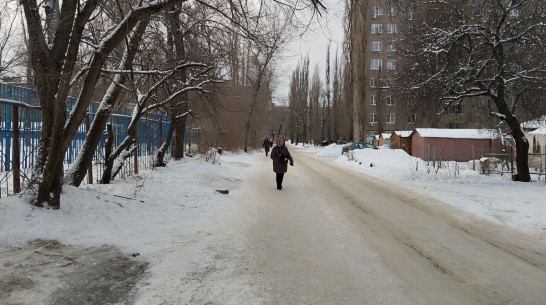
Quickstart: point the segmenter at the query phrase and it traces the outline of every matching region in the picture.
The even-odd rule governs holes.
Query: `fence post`
[[[19,127],[19,115],[18,106],[14,105],[12,111],[12,121],[13,135],[12,140],[13,142],[12,147],[13,153],[12,151],[13,185],[13,192],[18,194],[21,190],[20,177],[20,150]]]
[[[473,171],[475,171],[475,152],[474,145],[472,145],[472,161]]]
[[[87,175],[88,177],[88,184],[93,184],[93,162],[91,158],[91,160],[88,169]],[[86,132],[86,134],[88,134],[90,129],[90,120],[89,113],[88,113],[85,118]]]
[[[545,180],[545,185],[546,183],[546,144],[544,147],[544,170],[545,176],[544,174]]]
[[[188,152],[191,156],[191,152],[192,136],[192,129],[190,126],[188,134]]]
[[[426,155],[427,165],[429,165],[430,157],[430,144],[427,144],[427,148]]]
[[[11,162],[12,164],[12,146],[13,130],[12,126],[13,112],[13,106],[9,106],[4,109],[6,110],[5,117],[5,121],[4,123],[6,128],[5,128],[7,132],[5,134],[6,137],[5,144],[6,145],[4,153],[5,153],[4,162],[4,168],[7,172],[8,171],[12,169]]]
[[[510,156],[511,172],[511,177],[513,178],[514,173],[513,164],[513,147],[510,147]]]
[[[134,131],[134,141],[135,145],[134,158],[134,174],[138,174],[138,137],[137,128],[135,128]]]
[[[433,146],[433,168],[436,168],[436,148],[437,147]]]
[[[163,126],[163,120],[164,119],[160,118],[159,123],[159,142],[157,146],[157,147],[161,147],[162,143]]]

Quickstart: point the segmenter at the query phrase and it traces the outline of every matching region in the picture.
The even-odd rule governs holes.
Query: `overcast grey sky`
[[[310,61],[310,75],[312,76],[318,63],[319,67],[319,74],[323,82],[325,77],[325,66],[328,42],[331,42],[330,55],[331,65],[333,65],[337,48],[340,55],[342,50],[341,45],[343,38],[344,0],[322,0],[327,9],[317,21],[316,18],[310,28],[299,38],[294,39],[289,45],[283,54],[282,59],[279,63],[277,72],[278,78],[273,93],[273,99],[276,104],[282,104],[283,101],[287,101],[291,73],[297,66],[299,60],[308,54]]]

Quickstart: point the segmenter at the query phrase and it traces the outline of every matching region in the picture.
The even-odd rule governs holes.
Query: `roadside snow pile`
[[[423,182],[431,181],[452,184],[471,184],[477,181],[484,182],[478,170],[472,170],[473,166],[480,167],[478,161],[473,165],[472,162],[465,163],[449,162],[427,162],[415,157],[408,155],[405,151],[398,149],[385,149],[364,149],[352,151],[353,160],[348,160],[347,156],[338,157],[335,161],[340,164],[358,169],[376,177],[398,182],[406,182],[410,181]],[[495,184],[500,180],[507,180],[496,175],[494,179],[488,179]]]
[[[332,160],[339,158],[341,155],[342,149],[344,145],[332,144],[320,149],[317,150],[316,156],[320,158]]]

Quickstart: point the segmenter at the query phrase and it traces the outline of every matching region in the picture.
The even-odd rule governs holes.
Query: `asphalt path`
[[[248,268],[260,277],[271,304],[454,304],[458,305],[467,304],[546,304],[546,246],[541,239],[486,222],[426,196],[422,191],[410,190],[325,161],[291,148],[295,163],[286,173],[282,191],[277,190],[271,160],[265,156],[254,165],[253,179],[243,187],[243,197],[251,203],[248,212],[252,220],[248,228],[248,254],[252,262]]]

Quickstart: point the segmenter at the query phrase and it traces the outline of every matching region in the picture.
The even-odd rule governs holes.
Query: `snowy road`
[[[282,191],[276,189],[270,159],[265,157],[254,165],[254,179],[246,184],[239,196],[248,203],[249,215],[253,220],[247,229],[249,254],[252,259],[249,272],[260,275],[270,304],[467,304],[546,304],[546,245],[535,242],[533,238],[484,222],[431,199],[425,198],[410,190],[396,188],[348,169],[340,168],[292,149],[296,165],[288,169]]]

